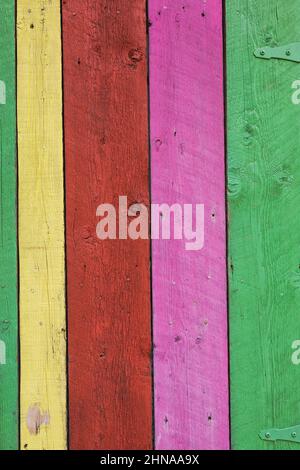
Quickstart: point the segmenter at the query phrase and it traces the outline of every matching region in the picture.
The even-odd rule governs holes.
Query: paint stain
[[[41,413],[41,411],[37,403],[36,405],[31,406],[28,411],[26,421],[27,427],[31,435],[37,435],[40,431],[41,426],[44,425],[49,425],[50,423],[50,417],[48,413]]]

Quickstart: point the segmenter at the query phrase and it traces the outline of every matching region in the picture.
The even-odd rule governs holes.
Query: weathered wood
[[[263,60],[254,56],[254,50],[266,46],[281,46],[300,41],[299,25],[300,19],[300,4],[298,0],[291,0],[287,3],[276,0],[227,0],[227,65],[228,123],[229,248],[230,300],[232,443],[234,449],[300,449],[300,444],[285,442],[267,442],[260,439],[259,434],[262,430],[285,428],[300,424],[300,411],[298,391],[300,384],[298,353],[292,347],[299,348],[300,328],[299,310],[300,306],[300,220],[299,216],[300,198],[300,161],[299,157],[300,129],[300,108],[292,103],[293,82],[300,78],[300,65],[286,60]]]
[[[64,108],[65,126],[67,231],[69,357],[70,435],[70,449],[149,449],[152,444],[151,373],[150,255],[149,240],[98,240],[96,234],[96,227],[99,220],[96,216],[97,207],[104,202],[118,205],[119,196],[126,195],[130,206],[134,201],[149,205],[148,170],[146,17],[145,0],[128,0],[109,1],[70,0],[63,3]]]
[[[62,110],[60,0],[53,0],[48,2],[41,0],[17,0],[18,78],[18,138],[19,160],[19,237],[20,259],[20,334],[21,356],[21,449],[64,449],[66,445],[66,333],[65,306],[64,232]]]
[[[0,450],[16,450],[18,445],[18,326],[17,295],[17,249],[16,216],[16,110],[15,87],[15,4],[14,0],[3,0],[0,4],[0,134]]]
[[[150,29],[150,68],[152,203],[205,204],[205,243],[202,251],[185,251],[185,241],[153,241],[153,295],[155,359],[154,364],[156,449],[227,449],[229,445],[226,279],[225,203],[224,199],[225,187],[223,90],[222,23],[222,4],[220,0],[203,1],[185,0],[149,0]]]

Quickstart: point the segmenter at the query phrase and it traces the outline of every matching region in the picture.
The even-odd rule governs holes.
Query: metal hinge
[[[274,429],[264,430],[260,432],[259,436],[262,440],[275,442],[276,441],[286,441],[291,442],[300,443],[300,425],[284,429]]]
[[[254,52],[255,57],[263,59],[270,59],[274,58],[277,59],[281,59],[300,63],[300,43],[295,43],[289,44],[285,46],[271,47],[266,46],[266,47],[256,49]]]

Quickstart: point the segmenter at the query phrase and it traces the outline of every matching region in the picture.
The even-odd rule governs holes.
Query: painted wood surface
[[[155,388],[155,424],[157,449],[227,449],[229,445],[226,277],[225,204],[224,200],[225,184],[223,105],[222,2],[218,0],[204,1],[184,0],[149,0],[150,37],[151,169],[152,203],[205,204],[205,243],[202,251],[185,251],[185,241],[153,241],[154,368]]]
[[[15,450],[18,445],[18,323],[17,300],[17,249],[16,216],[16,111],[15,88],[15,5],[14,0],[3,0],[0,5],[0,140],[0,287],[0,450]]]
[[[300,337],[300,220],[299,216],[300,198],[300,161],[299,156],[300,134],[300,106],[292,103],[293,83],[300,78],[300,65],[283,60],[264,60],[254,57],[255,48],[266,46],[281,46],[299,41],[300,3],[296,0],[291,0],[288,4],[275,0],[261,1],[227,0],[227,64],[228,124],[229,246],[230,294],[232,444],[234,449],[300,449],[300,444],[285,442],[272,443],[261,440],[258,435],[262,429],[291,427],[300,423],[300,406],[298,390],[300,386],[299,351],[293,349]]]
[[[62,117],[61,40],[60,0],[53,0],[48,2],[41,0],[18,0],[17,7],[18,75],[18,141],[19,163],[19,238],[20,260],[20,335],[21,357],[21,449],[64,449],[66,445],[66,335],[65,302],[64,231]]]
[[[151,356],[150,267],[150,240],[99,240],[96,235],[96,227],[100,219],[96,215],[97,207],[104,202],[118,206],[119,196],[127,196],[129,205],[136,203],[149,204],[148,161],[148,131],[146,29],[146,1],[134,0],[119,0],[115,2],[80,0],[63,1],[64,110],[66,170],[68,297],[70,432],[70,449],[149,449],[152,443]]]

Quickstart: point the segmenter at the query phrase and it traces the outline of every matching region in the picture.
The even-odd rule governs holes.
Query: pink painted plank
[[[228,368],[226,270],[225,189],[223,89],[222,0],[149,0],[150,51],[151,164],[152,168],[152,203],[205,204],[205,243],[202,251],[185,251],[185,241],[153,241],[154,370],[155,390],[155,409],[156,449],[229,449]]]

